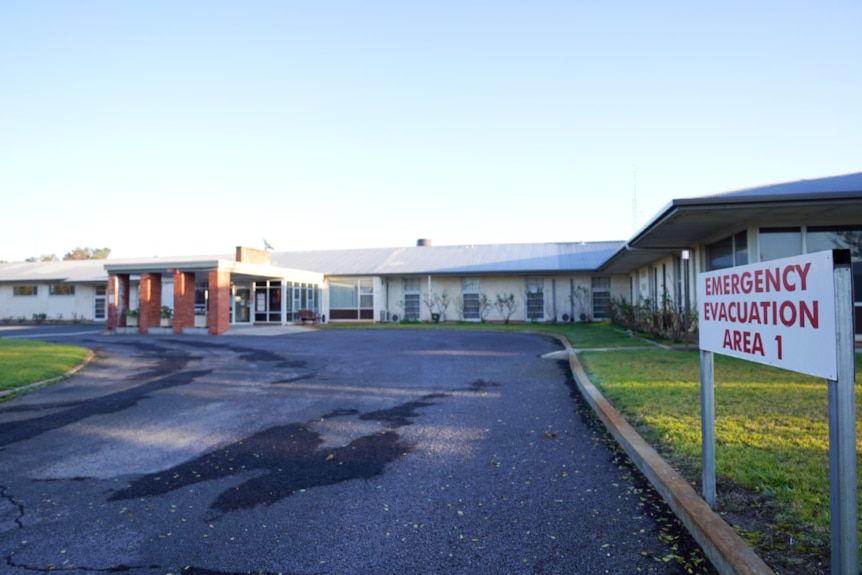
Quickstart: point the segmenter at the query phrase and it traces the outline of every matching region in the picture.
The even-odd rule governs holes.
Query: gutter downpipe
[[[556,302],[556,282],[555,278],[552,278],[552,309],[554,317],[551,321],[556,322],[557,309]]]

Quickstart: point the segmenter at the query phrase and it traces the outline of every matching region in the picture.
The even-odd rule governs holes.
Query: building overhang
[[[599,270],[610,273],[623,273],[630,272],[665,256],[676,255],[699,244],[710,242],[750,226],[764,226],[773,227],[811,225],[857,225],[862,219],[862,191],[846,192],[777,195],[719,196],[674,200],[603,264]]]
[[[319,273],[280,267],[267,264],[257,264],[245,262],[238,262],[226,259],[174,260],[166,258],[160,258],[155,260],[147,261],[105,263],[105,269],[109,275],[125,274],[132,275],[139,275],[143,273],[159,273],[165,275],[173,275],[176,271],[198,273],[221,272],[229,272],[234,278],[263,279],[304,279],[320,281],[323,276]]]

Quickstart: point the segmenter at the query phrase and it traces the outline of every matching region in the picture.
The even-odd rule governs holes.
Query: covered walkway
[[[104,265],[108,273],[107,306],[107,330],[115,333],[120,328],[135,328],[142,334],[168,327],[173,334],[198,333],[204,329],[211,335],[225,334],[231,326],[263,324],[283,325],[295,320],[299,309],[320,310],[323,277],[320,273],[289,269],[271,265],[269,252],[237,246],[235,259],[213,258],[158,258]],[[133,286],[137,280],[137,304],[131,305]],[[171,285],[173,295],[162,294],[167,283]],[[163,326],[163,319],[169,319],[170,326]]]

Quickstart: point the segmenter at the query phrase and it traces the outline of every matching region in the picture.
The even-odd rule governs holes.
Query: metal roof
[[[56,283],[94,283],[106,281],[107,277],[104,267],[106,260],[74,260],[50,262],[30,262],[4,263],[0,264],[0,283],[20,283],[25,281],[43,283],[51,282]]]
[[[846,175],[768,185],[710,195],[673,200],[600,268],[607,272],[626,272],[647,264],[664,255],[675,254],[698,243],[710,241],[718,235],[727,235],[751,225],[763,225],[774,227],[789,225],[830,225],[857,224],[862,221],[862,172]]]
[[[310,269],[332,276],[367,275],[482,274],[526,273],[560,273],[578,271],[594,271],[624,243],[620,241],[612,242],[590,242],[433,246],[291,252],[272,252],[272,264],[297,269]]]
[[[683,199],[676,202],[684,203],[703,202],[707,200],[722,201],[773,201],[778,198],[799,198],[812,195],[812,199],[822,199],[827,195],[834,194],[839,197],[848,194],[862,194],[862,172],[849,174],[813,179],[807,179],[747,188],[738,190]]]
[[[235,263],[232,255],[155,257],[115,260],[86,260],[51,262],[32,262],[0,264],[0,283],[45,282],[96,283],[106,281],[108,273],[163,272],[174,268],[192,271],[199,269],[229,268],[233,273],[267,277],[279,277],[291,270],[299,273],[310,272],[333,276],[376,276],[442,274],[462,275],[469,274],[511,274],[593,272],[624,243],[618,242],[587,242],[407,247],[286,252],[271,252],[271,264],[254,265]]]

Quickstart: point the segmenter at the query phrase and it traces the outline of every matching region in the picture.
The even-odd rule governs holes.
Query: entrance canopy
[[[207,330],[212,336],[227,332],[231,319],[231,282],[255,283],[263,282],[270,286],[275,282],[285,285],[291,282],[322,284],[323,274],[270,265],[268,252],[237,246],[235,260],[225,257],[173,257],[140,259],[104,264],[108,275],[108,330],[113,331],[120,327],[126,327],[126,310],[129,310],[131,276],[140,276],[139,295],[140,302],[138,331],[146,334],[150,329],[160,326],[162,302],[162,280],[167,276],[173,279],[172,329],[174,334],[182,334],[184,329],[195,327],[195,284],[205,284],[208,295],[207,304],[204,308]]]

